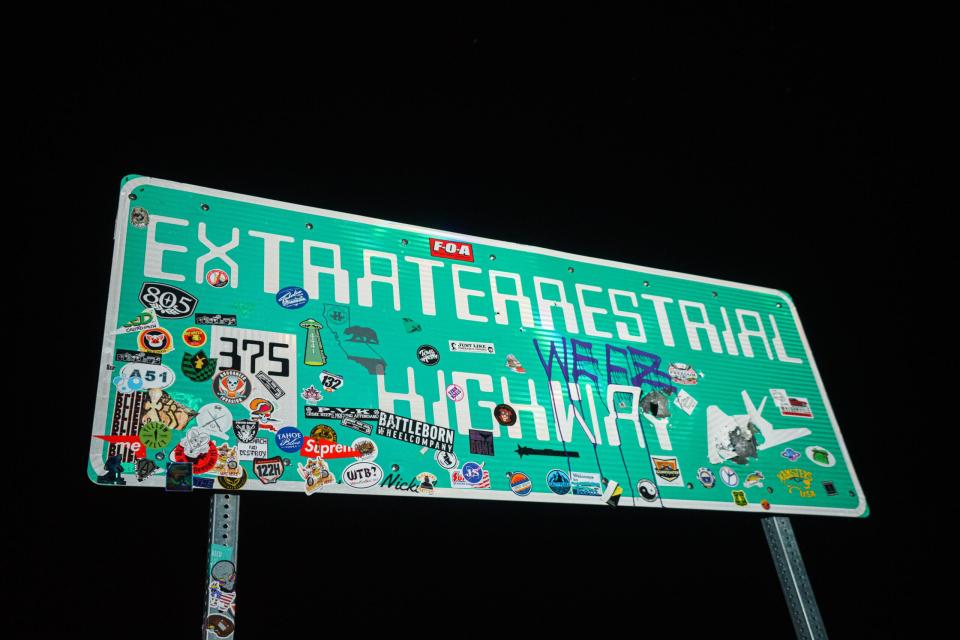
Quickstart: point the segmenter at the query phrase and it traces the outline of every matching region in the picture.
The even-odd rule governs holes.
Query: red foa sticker
[[[474,258],[472,244],[429,238],[431,256],[473,262]]]
[[[301,456],[308,457],[318,457],[324,459],[347,458],[353,458],[360,457],[362,454],[359,450],[349,446],[335,443],[324,439],[314,438],[309,437],[304,439],[300,453]]]

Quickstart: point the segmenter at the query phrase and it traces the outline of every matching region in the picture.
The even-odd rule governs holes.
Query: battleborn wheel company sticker
[[[397,440],[442,451],[453,452],[454,430],[445,427],[434,425],[394,414],[380,411],[376,434]]]

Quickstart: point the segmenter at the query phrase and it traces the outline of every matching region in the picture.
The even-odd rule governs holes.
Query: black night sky
[[[870,506],[869,519],[792,518],[827,630],[834,637],[916,637],[939,616],[927,575],[945,533],[942,517],[926,505],[925,454],[899,444],[898,377],[927,358],[923,334],[890,336],[897,292],[917,283],[926,224],[916,201],[913,97],[920,89],[911,54],[919,36],[903,17],[816,12],[802,5],[679,12],[650,9],[627,15],[543,14],[520,25],[519,16],[386,15],[371,7],[362,20],[205,4],[170,8],[76,9],[7,26],[30,40],[11,70],[22,112],[13,127],[37,233],[56,232],[55,246],[22,253],[23,259],[58,264],[23,299],[43,297],[49,331],[70,330],[59,346],[39,342],[34,324],[27,347],[66,380],[37,389],[48,420],[31,424],[31,471],[15,485],[25,502],[16,518],[27,545],[9,549],[3,561],[16,608],[36,637],[87,632],[94,638],[198,638],[202,614],[209,494],[103,489],[84,478],[110,270],[113,224],[121,177],[133,173],[313,206],[785,290],[795,301]],[[238,637],[285,638],[347,633],[485,638],[528,636],[792,637],[793,630],[758,518],[744,514],[325,496],[244,493],[239,549]],[[43,462],[56,451],[56,472]],[[43,478],[44,494],[29,487]]]

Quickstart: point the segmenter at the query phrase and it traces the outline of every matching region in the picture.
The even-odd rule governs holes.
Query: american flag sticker
[[[229,611],[235,614],[235,606],[234,602],[236,597],[236,592],[225,592],[220,589],[220,585],[213,581],[210,585],[210,592],[209,607],[217,609],[221,611]]]

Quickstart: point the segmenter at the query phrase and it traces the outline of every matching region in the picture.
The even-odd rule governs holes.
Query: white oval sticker
[[[342,482],[354,488],[365,489],[379,484],[383,478],[383,469],[378,465],[371,462],[356,462],[346,467],[342,473]]]
[[[128,363],[121,368],[118,375],[114,379],[114,383],[120,393],[128,393],[156,388],[163,389],[172,385],[176,381],[176,376],[172,369],[164,365],[159,365],[139,363]]]

